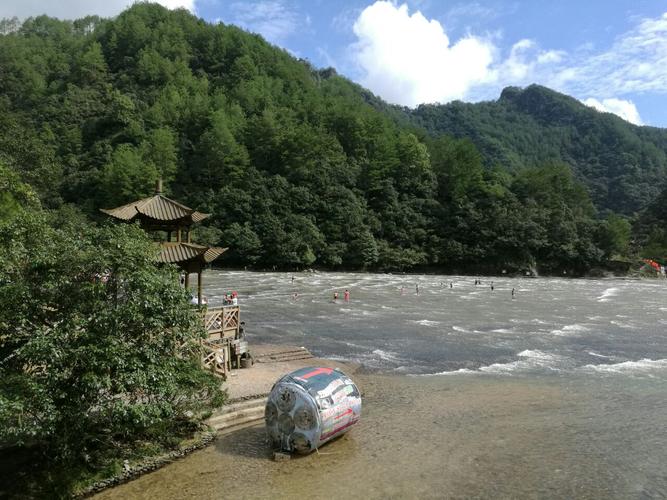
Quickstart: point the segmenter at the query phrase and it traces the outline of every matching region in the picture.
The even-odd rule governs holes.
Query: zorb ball
[[[359,421],[361,410],[361,399],[359,391],[354,382],[338,369],[318,367],[308,367],[294,371],[278,380],[274,385],[268,398],[265,410],[265,418],[268,436],[274,450],[306,454],[318,448],[328,441],[341,435]]]

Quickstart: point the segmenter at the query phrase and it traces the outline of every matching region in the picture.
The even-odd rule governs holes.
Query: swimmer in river
[[[492,292],[494,289],[494,285],[492,280],[491,282],[491,285],[490,286]]]
[[[298,298],[298,292],[294,292],[293,296],[293,300],[296,301]]]
[[[291,278],[291,283],[294,283],[294,279],[295,279],[293,275]]]
[[[337,301],[339,297],[339,293],[337,291],[333,293],[333,299],[335,303]]]
[[[450,289],[453,288],[453,284],[451,281],[449,285]]]
[[[419,295],[419,286],[420,285],[416,284],[416,294]]]
[[[515,297],[515,288],[512,288],[511,295],[513,300]]]
[[[345,302],[349,302],[350,298],[350,292],[346,289],[344,292],[344,298]]]
[[[405,293],[405,288],[403,285],[400,290],[400,295],[404,295]]]

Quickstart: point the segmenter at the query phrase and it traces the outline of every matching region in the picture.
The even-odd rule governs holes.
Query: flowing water
[[[303,345],[319,356],[359,362],[365,369],[354,377],[364,392],[363,420],[350,433],[306,457],[279,463],[269,460],[262,428],[250,428],[218,440],[216,445],[133,482],[101,494],[105,497],[172,498],[194,497],[325,498],[352,495],[364,498],[522,497],[547,498],[666,498],[667,490],[667,281],[484,278],[479,286],[473,277],[335,273],[282,273],[212,272],[204,276],[209,303],[219,302],[226,291],[238,291],[249,341]],[[350,302],[343,300],[345,288],[350,291]]]

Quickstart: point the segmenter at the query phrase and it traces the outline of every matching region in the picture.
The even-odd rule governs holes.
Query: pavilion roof
[[[169,263],[181,263],[193,260],[198,260],[204,263],[210,263],[216,259],[229,248],[213,247],[204,246],[191,243],[182,243],[162,243],[160,246],[160,253],[157,259],[158,262]]]
[[[111,209],[100,209],[103,213],[124,221],[131,221],[137,219],[151,219],[155,222],[172,222],[181,221],[185,223],[198,223],[211,215],[202,213],[185,206],[158,193],[153,196],[136,201]]]

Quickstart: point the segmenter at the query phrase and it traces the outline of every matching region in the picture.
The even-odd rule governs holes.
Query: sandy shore
[[[278,377],[298,367],[313,365],[342,367],[363,390],[362,421],[346,434],[309,455],[282,462],[272,461],[262,423],[220,437],[213,445],[126,484],[100,493],[96,498],[110,499],[261,498],[420,498],[661,498],[667,495],[667,479],[664,475],[665,446],[664,417],[667,413],[663,386],[657,385],[643,392],[621,391],[612,379],[589,386],[581,379],[562,377],[494,377],[482,375],[459,375],[432,377],[386,376],[367,373],[331,360],[312,359],[269,364],[240,371],[228,381],[229,395],[235,398],[267,392]],[[638,419],[637,408],[650,403],[655,419]]]

